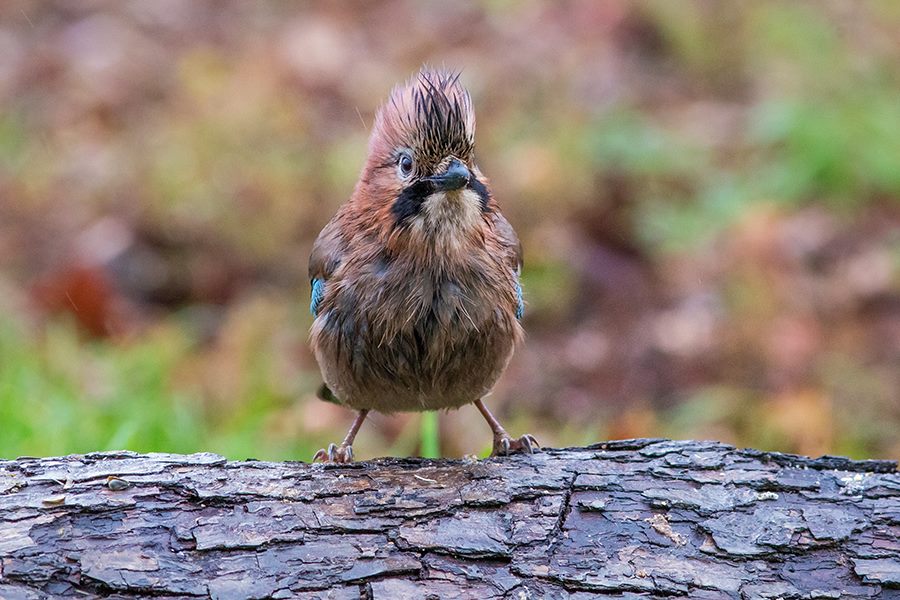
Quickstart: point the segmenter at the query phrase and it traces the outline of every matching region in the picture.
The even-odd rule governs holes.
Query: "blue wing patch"
[[[317,278],[311,279],[311,291],[310,312],[314,317],[318,315],[319,306],[324,296],[325,290],[325,284],[324,280]]]
[[[523,291],[520,283],[517,280],[516,284],[517,306],[515,315],[518,320],[522,319],[524,315],[525,308],[523,296]]]

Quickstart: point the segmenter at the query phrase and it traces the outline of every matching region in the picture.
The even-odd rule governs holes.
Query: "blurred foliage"
[[[715,438],[742,445],[814,454],[900,457],[900,45],[900,8],[890,1],[628,2],[509,2],[255,3],[177,0],[138,3],[8,1],[0,5],[0,373],[0,456],[104,450],[215,451],[236,458],[306,459],[321,445],[341,439],[352,415],[313,396],[321,379],[308,347],[306,260],[314,237],[351,191],[362,164],[374,111],[393,85],[427,62],[461,68],[478,113],[478,161],[525,245],[526,341],[489,401],[511,431],[534,433],[546,445],[584,444],[611,437],[652,436]],[[418,415],[373,416],[355,444],[358,456],[443,452],[449,456],[489,451],[490,433],[475,410],[465,409],[422,421]]]

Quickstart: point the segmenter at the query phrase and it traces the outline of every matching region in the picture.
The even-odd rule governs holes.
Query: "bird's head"
[[[487,208],[489,199],[483,178],[474,163],[475,119],[470,96],[460,82],[458,73],[424,68],[407,82],[394,88],[388,100],[378,111],[369,144],[369,152],[358,190],[371,203],[385,211],[395,229],[406,226],[427,231],[444,230],[451,224],[458,230],[473,226]]]

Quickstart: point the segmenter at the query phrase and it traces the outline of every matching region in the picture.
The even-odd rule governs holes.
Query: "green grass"
[[[421,442],[421,456],[428,458],[439,458],[441,455],[440,450],[439,431],[438,414],[435,412],[424,412],[421,416],[420,428]]]
[[[23,329],[7,321],[0,321],[0,458],[21,455],[54,455],[116,449],[174,452],[213,451],[235,458],[307,459],[323,440],[306,438],[301,432],[284,431],[272,426],[276,415],[289,410],[296,398],[273,390],[265,374],[271,367],[272,358],[264,353],[252,355],[236,401],[230,408],[218,406],[188,378],[179,382],[185,367],[200,350],[188,333],[174,325],[160,327],[138,341],[117,343],[84,341],[70,322],[50,322],[39,336],[27,335]]]
[[[228,353],[243,356],[237,368],[217,371],[214,379],[229,378],[223,385],[228,394],[206,388],[191,372],[192,361],[215,362],[214,350],[202,348],[177,319],[158,327],[134,342],[86,341],[70,321],[50,321],[38,336],[9,321],[0,321],[0,459],[26,455],[58,455],[120,449],[186,453],[202,451],[216,452],[233,459],[308,460],[316,449],[339,438],[346,424],[343,418],[311,435],[305,429],[302,398],[273,384],[275,353],[266,351],[258,339],[244,339],[238,347],[228,347]],[[696,389],[675,406],[656,414],[657,430],[636,433],[681,438],[727,438],[735,444],[787,451],[799,451],[792,436],[798,426],[819,436],[818,425],[790,420],[809,414],[805,396],[788,397],[778,404],[785,415],[771,414],[772,403],[757,392],[722,385]],[[827,366],[829,399],[811,406],[827,423],[846,424],[831,432],[833,451],[859,458],[878,455],[893,436],[894,421],[880,417],[890,410],[891,391],[879,388],[875,377],[847,357],[836,356]],[[430,459],[442,456],[437,412],[428,412],[410,421],[391,446],[373,450],[375,454],[406,455],[417,453]],[[552,445],[585,444],[607,437],[601,422],[573,422],[554,425]],[[514,431],[533,431],[538,424],[533,415],[522,414],[508,426]],[[316,378],[298,382],[298,389],[313,388]],[[865,402],[852,401],[863,392]],[[805,412],[790,409],[793,402]]]

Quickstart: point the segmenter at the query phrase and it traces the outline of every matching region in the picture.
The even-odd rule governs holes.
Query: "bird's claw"
[[[533,454],[540,451],[541,447],[535,438],[531,434],[526,434],[515,440],[507,436],[495,437],[493,447],[492,456],[503,456],[513,454],[522,453]]]
[[[319,462],[344,464],[353,462],[353,453],[352,446],[343,444],[339,445],[332,443],[325,449],[321,449],[317,451],[313,458],[313,462]]]

